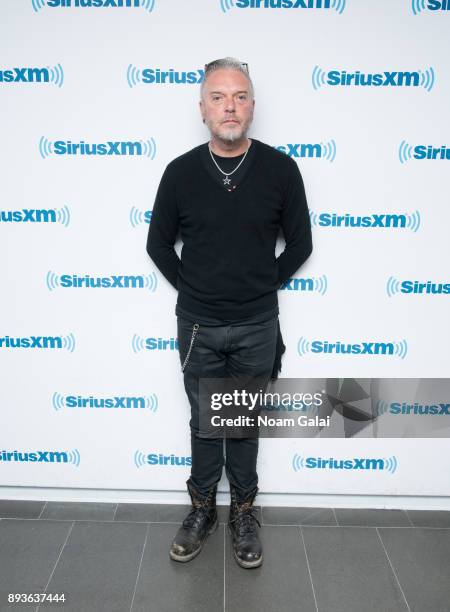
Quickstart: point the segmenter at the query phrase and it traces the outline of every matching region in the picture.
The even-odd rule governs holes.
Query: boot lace
[[[255,515],[258,509],[251,507],[243,510],[238,510],[236,517],[229,522],[236,523],[236,530],[240,536],[244,536],[247,534],[251,534],[255,533],[256,527],[255,523],[257,523],[260,528],[261,525],[258,519]]]
[[[206,518],[208,513],[208,506],[205,504],[200,505],[202,506],[192,508],[189,513],[186,517],[183,522],[183,527],[188,528],[193,528],[191,527],[199,528]]]

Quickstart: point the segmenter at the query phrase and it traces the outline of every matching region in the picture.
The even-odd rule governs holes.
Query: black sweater
[[[271,310],[278,305],[277,290],[305,262],[312,250],[311,226],[303,182],[296,162],[283,153],[257,140],[252,139],[252,156],[235,189],[229,192],[212,178],[208,162],[213,166],[213,161],[204,154],[208,144],[200,145],[170,162],[163,173],[154,204],[147,242],[147,252],[161,272],[178,291],[178,304],[182,309],[195,314],[233,320],[244,318]],[[284,251],[275,258],[276,238],[281,227],[286,243]],[[180,259],[173,248],[179,230],[183,246]]]

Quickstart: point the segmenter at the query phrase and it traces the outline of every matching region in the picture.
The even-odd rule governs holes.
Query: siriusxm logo
[[[131,397],[127,396],[99,397],[94,396],[64,395],[55,392],[52,397],[52,404],[55,411],[61,410],[65,408],[74,409],[111,409],[115,410],[120,409],[132,410],[139,409],[148,409],[153,412],[156,412],[158,405],[158,399],[156,395]]]
[[[406,340],[389,342],[373,342],[347,343],[339,341],[331,342],[324,340],[316,340],[310,341],[301,336],[297,344],[297,349],[299,356],[303,356],[309,353],[342,355],[340,354],[353,355],[368,355],[397,356],[404,360],[407,353],[408,348]]]
[[[32,209],[10,210],[0,210],[0,223],[59,223],[66,227],[70,224],[70,212],[67,206],[62,207],[64,208],[56,209]]]
[[[334,140],[332,140],[326,143],[306,144],[299,143],[295,144],[289,144],[276,146],[275,148],[293,158],[317,158],[324,159],[330,162],[334,162],[336,155],[336,144]]]
[[[77,468],[80,464],[80,452],[75,448],[73,451],[16,451],[18,450],[10,451],[4,450],[0,451],[0,462],[8,463],[12,462],[19,463],[62,463],[75,465]]]
[[[160,68],[138,68],[131,64],[127,68],[126,78],[130,89],[140,84],[160,85],[161,84],[187,84],[196,85],[202,83],[204,79],[204,70],[199,69],[188,71],[178,71],[171,68],[167,71]]]
[[[311,225],[318,227],[345,228],[371,228],[408,229],[416,233],[421,226],[421,217],[418,210],[411,214],[407,213],[398,214],[382,213],[375,213],[363,216],[350,214],[351,213],[340,214],[328,212],[316,213],[310,209]]]
[[[321,277],[303,278],[290,278],[281,286],[281,290],[291,291],[310,292],[316,292],[324,296],[327,291],[328,283],[326,275],[322,275]]]
[[[134,457],[135,467],[140,468],[147,465],[170,466],[191,466],[192,460],[190,456],[179,456],[174,454],[166,455],[159,453],[144,453],[138,450],[136,450]]]
[[[226,12],[232,8],[245,9],[305,9],[328,9],[336,10],[340,15],[344,11],[346,4],[346,0],[220,0],[220,5],[223,12]]]
[[[52,8],[142,8],[148,12],[152,12],[155,5],[155,0],[30,0],[34,11],[37,12],[41,10],[45,7]]]
[[[450,416],[450,403],[444,403],[424,405],[416,403],[409,404],[405,402],[394,402],[388,403],[381,399],[377,401],[376,408],[376,413],[380,416],[386,413],[394,415],[418,415],[429,416],[427,415],[438,416]]]
[[[51,83],[61,88],[64,82],[64,72],[61,64],[58,64],[54,67],[45,67],[41,68],[33,67],[16,67],[9,69],[0,69],[0,83]]]
[[[416,401],[413,405],[406,402],[394,402],[388,403],[381,399],[377,401],[375,409],[378,416],[388,413],[402,416],[403,415],[428,416],[428,415],[439,416],[450,416],[450,404],[418,404]]]
[[[440,147],[435,147],[431,145],[421,145],[411,146],[406,141],[402,141],[399,147],[398,154],[399,159],[402,164],[412,159],[421,160],[450,160],[450,148],[444,145]]]
[[[154,272],[147,275],[126,276],[122,275],[114,275],[102,277],[98,276],[94,277],[88,274],[82,276],[75,274],[66,274],[58,275],[49,270],[46,277],[46,285],[51,292],[57,288],[98,288],[139,289],[147,289],[155,293],[157,286],[157,278]]]
[[[40,336],[18,337],[12,337],[8,336],[0,337],[0,349],[15,349],[19,348],[36,349],[65,349],[72,353],[75,349],[75,338],[72,333],[66,336],[56,336],[48,337]]]
[[[305,469],[323,469],[332,470],[336,469],[355,470],[368,470],[385,471],[393,473],[397,470],[397,460],[395,456],[384,458],[360,458],[342,459],[315,457],[305,457],[294,454],[292,461],[292,467],[295,472]]]
[[[152,215],[152,210],[142,210],[137,208],[133,206],[130,210],[129,219],[131,226],[134,228],[145,223],[146,224],[150,224],[151,219]]]
[[[156,337],[143,338],[139,335],[135,334],[132,339],[132,351],[136,354],[142,351],[147,350],[170,351],[179,350],[178,339],[173,337],[166,339],[160,337],[156,338]]]
[[[156,144],[153,138],[147,140],[131,141],[108,141],[105,143],[87,143],[83,141],[76,143],[69,141],[58,140],[53,142],[42,136],[39,142],[39,152],[42,158],[44,159],[51,155],[84,156],[145,156],[154,159],[156,154]]]
[[[423,71],[422,70],[407,72],[391,72],[385,71],[381,73],[363,73],[358,70],[354,72],[348,72],[345,70],[333,70],[325,71],[316,65],[313,70],[312,75],[312,86],[316,90],[325,85],[331,86],[356,87],[362,86],[371,87],[423,87],[430,92],[434,85],[435,79],[435,74],[432,67]]]
[[[445,11],[450,10],[450,0],[411,0],[412,11],[414,15],[426,10],[433,11]]]
[[[424,282],[416,280],[404,280],[402,281],[390,276],[387,281],[386,286],[386,291],[389,297],[391,297],[399,293],[406,294],[412,294],[443,295],[441,294],[450,295],[450,283],[437,283],[429,280]]]

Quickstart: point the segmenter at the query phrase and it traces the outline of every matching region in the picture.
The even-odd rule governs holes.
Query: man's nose
[[[226,100],[225,106],[225,110],[229,112],[235,112],[235,102],[234,98],[230,98]]]

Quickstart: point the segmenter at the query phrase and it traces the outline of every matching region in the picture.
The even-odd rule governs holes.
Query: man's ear
[[[203,115],[203,107],[201,99],[199,102],[200,113],[201,113],[203,123],[205,123],[205,119]]]

